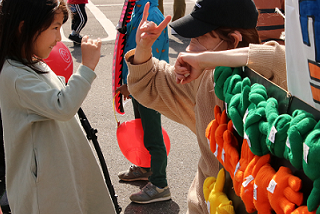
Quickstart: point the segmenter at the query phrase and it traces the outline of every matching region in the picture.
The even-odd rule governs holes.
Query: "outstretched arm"
[[[148,16],[149,14],[148,12],[150,5],[149,1],[145,6],[142,19],[137,30],[136,37],[136,49],[133,61],[133,64],[141,64],[145,62],[151,58],[152,56],[152,46],[163,30],[171,20],[171,16],[166,16],[164,20],[157,26],[154,22],[147,21]]]
[[[246,66],[260,74],[274,83],[287,90],[286,62],[285,57],[285,45],[280,45],[274,41],[270,41],[263,44],[250,44],[249,47],[232,49],[230,50],[210,52],[209,51],[200,53],[180,53],[176,62],[175,68],[176,76],[176,81],[183,84],[188,83],[197,78],[198,78],[205,69],[212,69],[218,66],[235,67]]]
[[[191,53],[181,52],[178,57],[175,66],[176,77],[177,83],[185,84],[190,82],[198,78],[204,70],[208,69],[212,69],[218,66],[236,67],[245,66],[247,62],[249,49],[248,46],[244,48],[239,48],[230,50],[222,51],[209,51],[198,53]]]

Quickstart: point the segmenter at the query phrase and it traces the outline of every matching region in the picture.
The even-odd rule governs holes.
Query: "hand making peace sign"
[[[134,57],[133,63],[136,64],[140,64],[146,62],[152,55],[152,46],[161,33],[171,20],[171,16],[166,16],[164,20],[158,25],[157,25],[153,22],[147,20],[149,13],[148,13],[150,5],[149,1],[145,6],[142,19],[137,30],[136,37],[136,51]]]

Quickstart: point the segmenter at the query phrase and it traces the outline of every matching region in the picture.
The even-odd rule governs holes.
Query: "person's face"
[[[47,59],[51,51],[56,44],[57,42],[61,41],[61,38],[60,29],[63,23],[64,16],[62,12],[55,14],[54,19],[49,28],[42,32],[41,33],[36,39],[34,43],[34,55],[41,59]]]
[[[227,47],[227,42],[219,38],[218,34],[217,34],[213,31],[211,32],[209,32],[201,36],[194,38],[192,38],[187,48],[186,49],[187,52],[197,52],[210,51],[227,50],[228,46]]]

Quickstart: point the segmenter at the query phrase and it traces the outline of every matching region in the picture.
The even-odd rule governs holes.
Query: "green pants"
[[[147,108],[142,105],[136,100],[132,98],[134,113],[136,119],[141,117],[141,120],[144,132],[144,144],[146,148],[149,152],[151,156],[151,168],[152,174],[149,178],[149,181],[156,186],[162,188],[167,186],[166,170],[167,162],[167,155],[162,133],[161,120],[161,114],[156,111],[152,109]]]
[[[185,14],[186,9],[186,5],[185,0],[174,0],[173,7],[173,15],[172,22],[184,16]],[[163,1],[164,0],[158,0],[158,7],[160,11],[164,14]]]

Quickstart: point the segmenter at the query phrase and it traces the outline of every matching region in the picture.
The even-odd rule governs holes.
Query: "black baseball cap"
[[[256,27],[258,16],[258,11],[253,1],[251,0],[198,0],[195,4],[193,10],[190,14],[183,17],[169,24],[178,34],[184,37],[189,38],[194,38],[205,34],[220,27],[241,28],[248,29]]]

